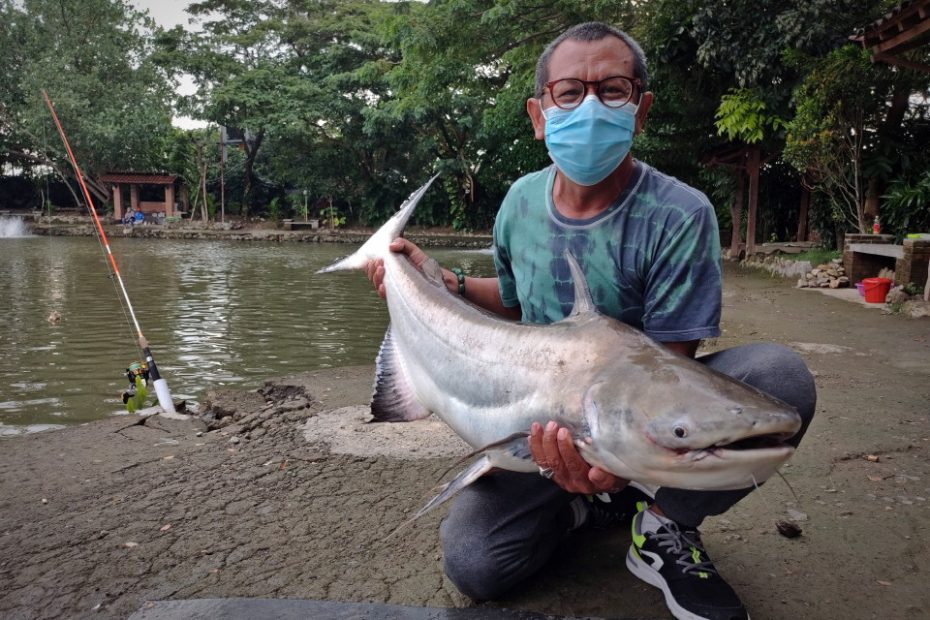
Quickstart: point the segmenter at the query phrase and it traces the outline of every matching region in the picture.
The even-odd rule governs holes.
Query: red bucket
[[[869,303],[884,303],[892,284],[892,280],[885,278],[864,278],[862,282],[864,290],[865,301]]]

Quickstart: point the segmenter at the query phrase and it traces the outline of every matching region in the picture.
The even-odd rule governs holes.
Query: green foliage
[[[749,89],[731,89],[722,98],[715,117],[718,134],[726,136],[730,141],[740,141],[750,144],[761,142],[765,135],[767,130],[777,130],[785,125],[783,120],[766,112],[766,104],[758,93]]]
[[[814,248],[797,254],[784,254],[782,258],[793,261],[807,261],[815,266],[827,263],[842,256],[841,251],[825,248]]]
[[[52,165],[64,176],[70,172],[63,148],[40,92],[48,90],[82,169],[90,178],[109,170],[159,170],[165,167],[165,146],[171,127],[171,86],[166,72],[152,62],[152,42],[157,30],[152,21],[125,0],[88,0],[77,3],[52,0],[0,0],[0,78],[5,86],[0,91],[0,163],[10,162],[20,167]]]
[[[903,177],[892,182],[884,198],[886,202],[881,215],[883,232],[894,234],[899,244],[907,233],[930,232],[930,168],[911,178]]]
[[[923,153],[930,137],[927,107],[910,93],[927,93],[930,78],[872,63],[862,51],[846,43],[849,34],[882,14],[891,0],[687,0],[449,0],[386,2],[369,0],[202,0],[187,8],[203,30],[160,30],[126,0],[0,0],[0,162],[29,167],[48,161],[65,171],[56,137],[38,97],[39,87],[50,88],[82,163],[92,175],[111,168],[168,169],[181,174],[195,200],[205,173],[209,207],[219,204],[218,126],[246,128],[253,138],[242,150],[232,149],[225,164],[227,213],[265,212],[273,219],[302,213],[305,189],[311,217],[333,207],[340,223],[378,224],[391,214],[410,191],[436,171],[444,177],[419,208],[413,223],[467,230],[489,228],[504,193],[516,177],[550,164],[544,144],[534,138],[525,103],[533,95],[535,64],[544,46],[569,26],[588,20],[604,20],[631,33],[645,48],[654,103],[644,132],[635,139],[633,155],[711,195],[722,226],[728,226],[736,187],[732,169],[708,169],[706,163],[745,144],[758,145],[765,161],[760,182],[759,239],[786,238],[794,234],[801,182],[812,188],[811,217],[824,239],[836,239],[848,227],[861,227],[866,198],[884,195],[882,226],[897,233],[926,226],[927,158]],[[169,128],[172,103],[177,111],[211,123],[209,129],[187,132]],[[170,81],[182,71],[193,76],[198,90],[191,97],[175,98]]]

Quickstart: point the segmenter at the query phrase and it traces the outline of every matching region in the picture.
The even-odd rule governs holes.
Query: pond
[[[388,322],[386,307],[360,272],[317,275],[313,272],[355,249],[350,245],[113,239],[111,246],[141,327],[175,399],[199,400],[211,386],[259,387],[266,378],[315,369],[373,363]],[[0,237],[0,434],[9,435],[100,418],[123,410],[121,394],[128,385],[124,370],[141,356],[114,280],[110,277],[101,246],[95,238],[47,237]],[[489,252],[429,250],[444,265],[461,265],[468,274],[488,274],[494,270]]]

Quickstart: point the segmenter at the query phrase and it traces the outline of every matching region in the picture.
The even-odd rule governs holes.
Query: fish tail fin
[[[381,258],[387,253],[389,244],[395,239],[401,236],[411,215],[422,197],[439,174],[432,177],[421,187],[413,192],[394,215],[384,224],[354,253],[335,262],[328,266],[317,271],[316,273],[328,273],[337,271],[364,270],[370,260]]]

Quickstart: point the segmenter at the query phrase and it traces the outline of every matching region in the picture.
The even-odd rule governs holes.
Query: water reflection
[[[352,250],[345,245],[224,243],[114,239],[112,247],[140,324],[176,398],[200,399],[208,387],[223,385],[257,386],[268,377],[320,368],[372,363],[387,324],[386,307],[360,274],[314,275],[315,271]],[[139,357],[136,340],[96,239],[31,237],[0,240],[0,434],[32,425],[70,423],[98,418],[122,409],[123,369]],[[491,273],[491,259],[486,253],[432,252],[445,265],[459,264],[469,273]],[[47,320],[52,311],[62,316],[58,325]]]

